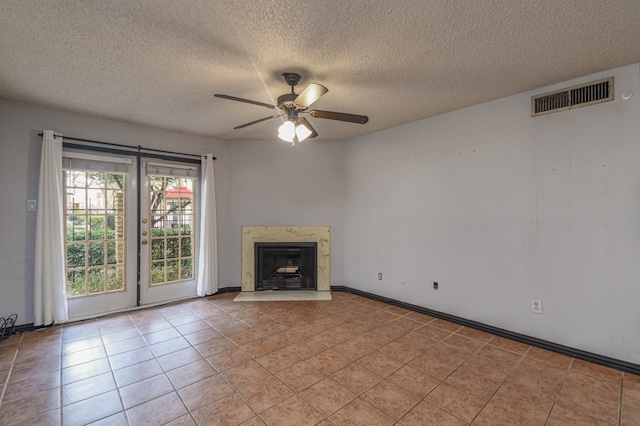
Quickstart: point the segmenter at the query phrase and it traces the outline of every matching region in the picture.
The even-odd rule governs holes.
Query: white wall
[[[346,143],[346,195],[344,219],[345,282],[348,286],[577,348],[636,363],[640,362],[640,145],[640,66],[636,64],[527,93],[520,94],[370,135]],[[534,118],[530,117],[530,96],[536,94],[614,75],[615,79],[615,101]],[[530,312],[531,298],[542,299],[544,311],[541,316]],[[633,91],[631,100],[620,100],[621,92]],[[433,290],[432,281],[439,281],[439,290]],[[383,281],[377,281],[377,272],[383,272]]]
[[[228,234],[229,268],[234,283],[229,285],[239,286],[241,279],[241,225],[301,226],[331,226],[331,285],[343,285],[344,269],[343,234],[343,212],[345,173],[344,164],[345,141],[308,140],[294,146],[275,138],[275,132],[273,141],[229,141],[229,225]]]
[[[227,197],[227,166],[226,143],[212,139],[152,128],[34,105],[0,99],[0,201],[0,316],[18,313],[18,324],[33,323],[33,291],[36,212],[26,212],[26,199],[37,199],[40,155],[42,140],[38,135],[44,129],[50,129],[68,136],[188,153],[199,154],[211,152],[219,159],[214,162],[217,188],[217,208],[219,227],[218,241],[219,245],[220,284],[229,282],[226,245]]]

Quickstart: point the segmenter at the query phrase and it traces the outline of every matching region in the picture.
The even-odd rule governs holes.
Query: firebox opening
[[[255,290],[316,290],[317,260],[317,242],[280,242],[278,243],[255,243]]]

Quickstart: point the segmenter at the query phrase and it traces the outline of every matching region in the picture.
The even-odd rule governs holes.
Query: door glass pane
[[[70,298],[125,290],[125,245],[125,181],[126,175],[117,173],[72,171],[65,171],[65,211],[67,296]]]
[[[151,246],[150,266],[151,286],[177,282],[193,279],[194,275],[193,256],[191,245],[194,233],[193,225],[194,221],[194,179],[190,178],[149,175],[149,182],[149,216],[151,220]]]

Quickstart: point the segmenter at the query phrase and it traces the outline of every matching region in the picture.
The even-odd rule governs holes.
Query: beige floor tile
[[[512,367],[516,366],[522,357],[523,355],[499,348],[500,347],[493,346],[489,343],[478,350],[475,354],[483,357],[500,363]]]
[[[275,351],[256,359],[261,365],[274,374],[301,361],[302,361],[298,356],[291,352],[286,349],[280,349]]]
[[[468,369],[491,379],[498,381],[503,381],[508,376],[512,369],[511,366],[477,355],[472,355],[462,366],[461,368]]]
[[[283,401],[293,395],[293,392],[280,380],[272,375],[266,378],[242,389],[239,393],[249,405],[256,413],[260,413]]]
[[[197,410],[192,413],[193,417],[198,424],[205,425],[221,425],[240,424],[254,416],[254,412],[238,395],[234,393],[222,399],[207,405]]]
[[[368,402],[396,420],[398,420],[403,416],[419,402],[421,398],[409,392],[397,385],[387,380],[383,380],[361,395],[361,398]]]
[[[312,339],[306,339],[295,343],[286,347],[287,350],[295,354],[302,359],[307,359],[317,354],[326,350],[327,348],[326,346]]]
[[[430,354],[425,353],[414,359],[414,360],[407,364],[415,368],[423,373],[425,373],[443,380],[451,374],[459,365],[447,361]]]
[[[433,405],[426,401],[423,401],[418,404],[400,420],[400,424],[407,426],[465,426],[467,423],[447,412]],[[495,423],[497,426],[499,423]],[[502,423],[506,425],[508,423]]]
[[[529,419],[539,424],[544,424],[550,412],[553,405],[553,401],[538,397],[532,394],[515,387],[505,384],[499,389],[491,399],[491,402],[519,415]]]
[[[449,331],[429,325],[431,324],[429,323],[413,331],[415,333],[439,342],[445,339],[451,335]]]
[[[556,365],[563,368],[568,368],[572,365],[573,358],[557,353],[534,347],[532,347],[527,351],[526,356]],[[492,340],[491,344],[495,343]]]
[[[281,345],[267,337],[264,337],[243,345],[240,348],[248,354],[254,358],[258,358],[268,354],[282,348]]]
[[[46,412],[60,408],[60,388],[54,388],[46,390],[40,391],[23,398],[15,400],[7,404],[3,403],[0,407],[0,424],[5,425],[28,420]]]
[[[445,383],[440,385],[425,398],[426,401],[467,422],[471,422],[484,406],[486,401]]]
[[[344,406],[357,396],[345,387],[341,385],[337,382],[329,378],[325,378],[299,393],[300,396],[325,416],[329,416]]]
[[[441,383],[441,379],[422,372],[414,367],[406,365],[386,378],[391,382],[422,398],[427,395]]]
[[[219,373],[205,360],[203,359],[172,370],[166,373],[167,376],[176,390],[206,378]]]
[[[128,409],[174,391],[174,389],[167,377],[163,374],[161,374],[132,384],[119,389],[123,405],[125,409]]]
[[[134,365],[113,371],[117,386],[122,387],[157,375],[163,373],[163,370],[155,359],[151,359]]]
[[[193,362],[200,361],[202,357],[199,352],[190,346],[161,356],[156,356],[157,361],[165,372],[184,366]]]
[[[525,354],[531,347],[528,345],[519,342],[504,338],[496,336],[494,336],[489,343],[490,345],[512,352],[519,354]]]
[[[59,370],[54,370],[49,372],[43,372],[42,374],[18,381],[12,381],[7,384],[4,394],[3,403],[10,403],[8,402],[31,396],[35,393],[59,387],[61,383],[60,377],[61,375]],[[2,389],[2,385],[0,383],[0,389]]]
[[[253,359],[243,350],[239,348],[235,348],[227,351],[216,354],[211,356],[205,359],[219,372],[222,372],[251,360]]]
[[[177,391],[186,407],[192,412],[204,406],[214,402],[233,393],[234,391],[221,376],[217,374],[182,388]]]
[[[505,382],[507,384],[521,389],[532,394],[552,401],[556,399],[560,390],[561,383],[548,380],[541,376],[529,373],[527,370],[517,368],[509,376]]]
[[[563,407],[609,423],[617,423],[619,416],[619,403],[607,403],[598,399],[598,396],[591,392],[584,392],[576,388],[563,388],[561,391],[557,401],[557,404]]]
[[[332,349],[337,352],[353,360],[359,359],[366,355],[371,353],[375,350],[371,347],[366,345],[355,340],[350,340],[334,346]]]
[[[350,358],[342,355],[332,349],[327,349],[307,359],[307,362],[316,368],[322,371],[326,374],[331,374],[353,362]]]
[[[130,409],[126,410],[126,415],[130,424],[133,425],[143,424],[156,425],[163,424],[183,416],[188,413],[186,408],[175,391],[167,394],[136,406]]]
[[[383,378],[370,370],[355,363],[352,363],[332,374],[331,378],[346,387],[357,395],[360,395],[381,381]]]
[[[632,407],[623,405],[621,412],[621,420],[620,425],[624,426],[640,425],[640,408]]]
[[[547,422],[546,425],[551,426],[566,426],[570,425],[583,426],[604,426],[609,424],[605,422],[592,417],[587,416],[572,410],[570,410],[559,405],[555,405]]]
[[[572,361],[571,370],[572,371],[590,376],[605,379],[614,380],[618,380],[622,379],[622,373],[623,372],[599,365],[576,359]]]
[[[470,357],[470,354],[467,352],[442,342],[435,345],[425,352],[438,358],[445,360],[450,363],[458,365],[461,365],[464,361]]]
[[[273,406],[261,414],[262,419],[270,426],[309,426],[316,425],[325,418],[323,415],[305,401],[297,396],[293,396]]]
[[[378,349],[379,352],[383,353],[392,357],[403,363],[407,363],[414,359],[422,353],[420,350],[408,345],[402,343],[396,340]]]
[[[241,389],[260,380],[261,379],[270,375],[269,371],[257,362],[252,360],[238,366],[225,371],[220,374],[237,390]]]
[[[444,382],[486,401],[490,399],[500,386],[502,383],[480,375],[475,373],[467,369],[458,369],[449,376]]]
[[[387,377],[405,365],[403,363],[387,355],[377,351],[375,351],[355,361],[356,363],[372,371],[382,377]]]
[[[299,392],[327,377],[324,373],[304,361],[296,364],[281,371],[277,375],[277,377],[293,390]]]
[[[462,336],[456,333],[457,334],[452,334],[442,341],[447,344],[455,347],[463,351],[470,353],[474,353],[483,346],[485,345],[485,343]]]
[[[535,426],[545,423],[537,423],[493,403],[488,403],[476,418],[473,424],[480,426],[512,425],[525,426]]]
[[[359,425],[378,426],[393,425],[395,420],[377,408],[360,398],[357,398],[349,403],[344,407],[330,417],[330,421],[337,426],[354,426]]]
[[[116,389],[116,385],[111,372],[103,374],[62,386],[62,406],[67,405]]]
[[[71,426],[88,424],[113,415],[123,410],[118,391],[114,390],[109,392],[68,405],[62,408],[62,416],[63,424]]]

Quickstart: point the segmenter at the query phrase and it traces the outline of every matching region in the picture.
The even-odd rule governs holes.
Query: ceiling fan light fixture
[[[295,138],[296,134],[295,124],[291,121],[285,121],[279,128],[278,137],[283,140],[287,142],[293,143]]]
[[[303,141],[307,138],[313,133],[307,126],[303,124],[299,124],[296,128],[295,132],[298,139],[298,141],[302,142]]]

